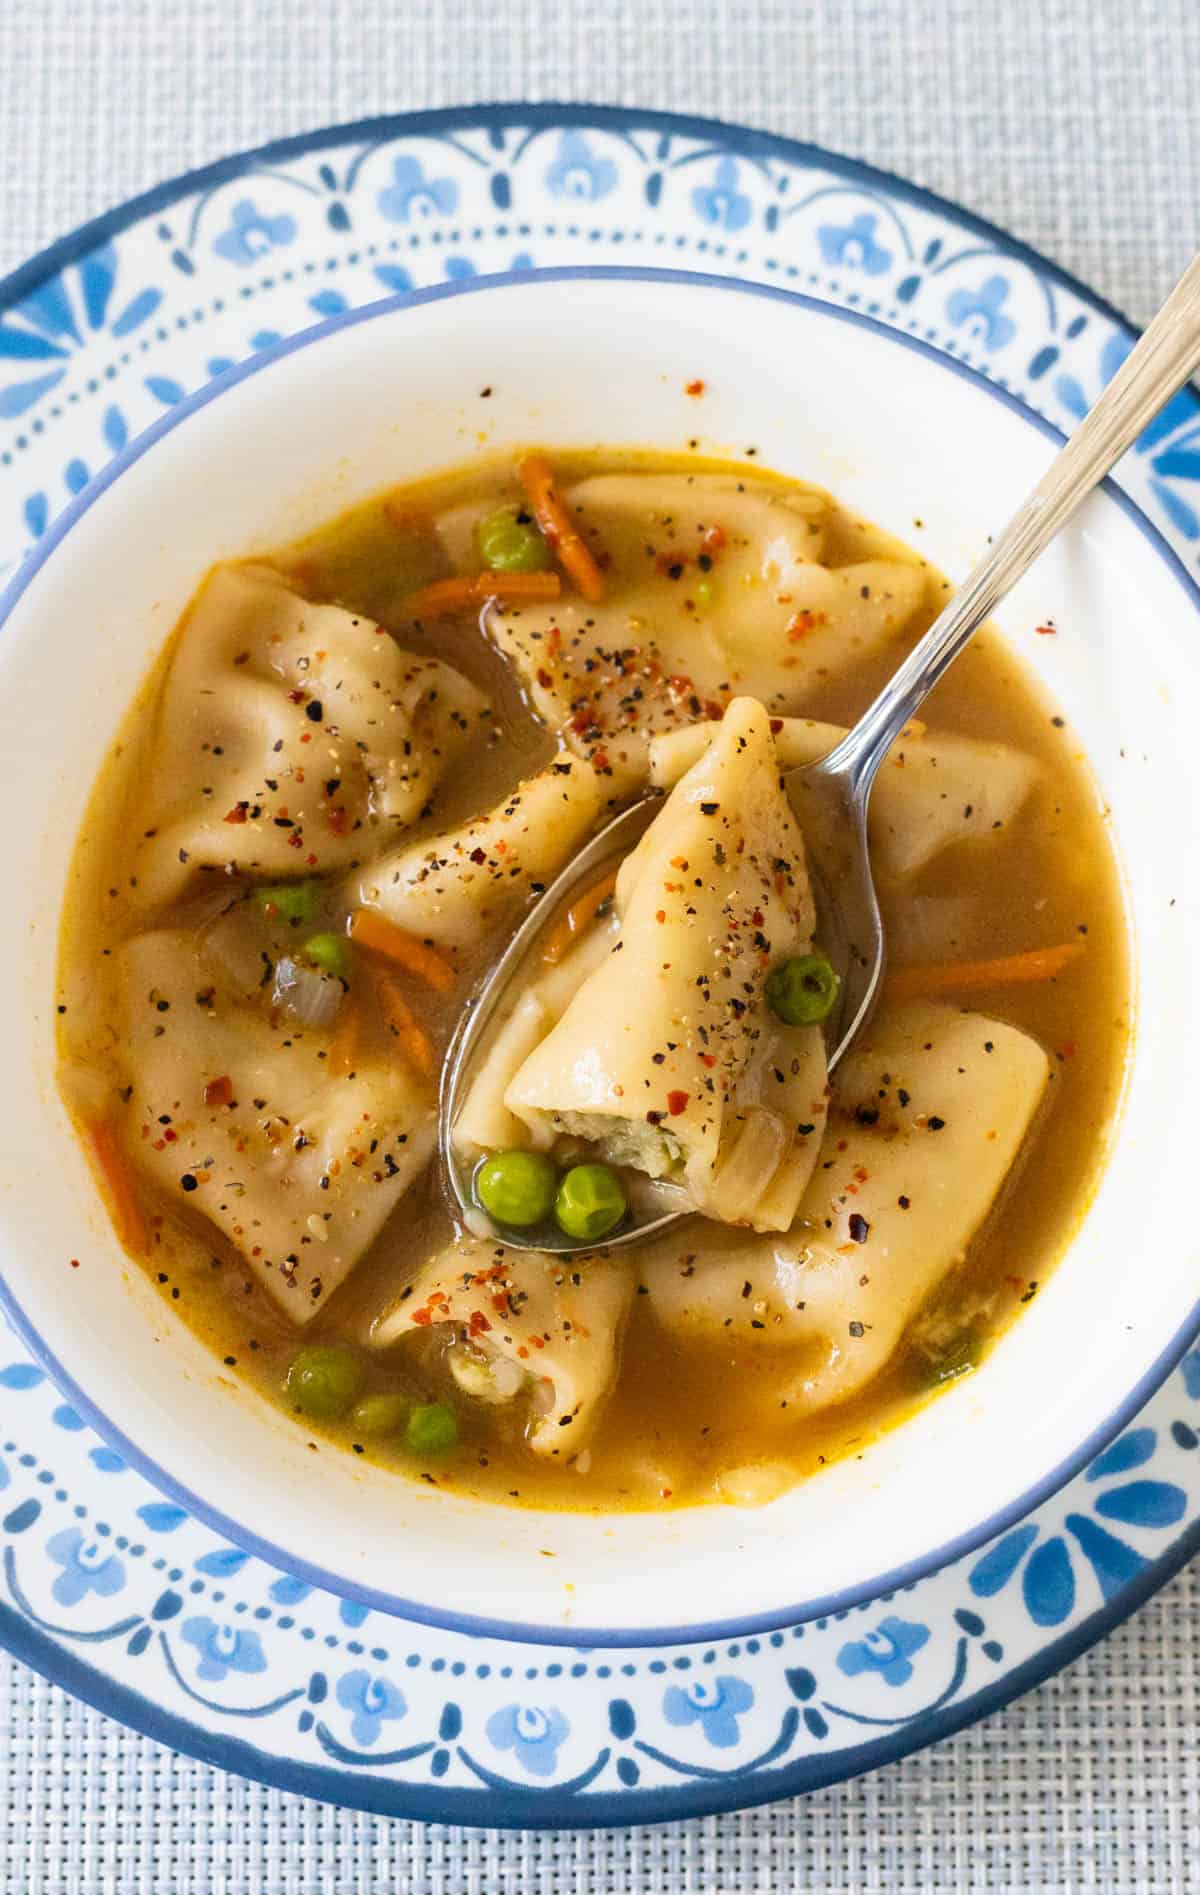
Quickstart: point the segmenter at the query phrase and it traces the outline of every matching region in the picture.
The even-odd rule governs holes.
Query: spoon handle
[[[884,755],[954,659],[1093,488],[1107,474],[1167,401],[1200,364],[1200,253],[1192,261],[1112,381],[991,548],[849,734],[825,760],[821,771],[848,777],[858,798],[864,800]]]

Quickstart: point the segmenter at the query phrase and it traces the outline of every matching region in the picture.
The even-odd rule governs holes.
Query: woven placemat
[[[269,138],[367,114],[484,99],[589,99],[711,113],[818,142],[893,169],[993,219],[1081,276],[1136,320],[1149,314],[1200,238],[1200,3],[1190,0],[692,0],[222,0],[0,0],[0,274],[90,215],[176,172]],[[1098,1649],[1026,1699],[957,1738],[854,1784],[736,1816],[599,1835],[499,1835],[362,1816],[261,1788],[168,1752],[103,1718],[0,1654],[0,1895],[339,1895],[397,1889],[411,1895],[657,1891],[1118,1891],[1200,1891],[1199,1573],[1187,1571]]]

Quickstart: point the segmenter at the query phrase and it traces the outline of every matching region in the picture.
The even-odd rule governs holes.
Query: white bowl
[[[92,780],[139,682],[208,565],[287,541],[373,490],[516,444],[687,447],[741,455],[820,483],[960,577],[1055,452],[1055,433],[994,387],[920,345],[839,310],[761,288],[662,273],[580,270],[432,291],[337,319],[210,388],[137,444],[74,506],[10,588],[0,656],[0,792],[9,897],[0,920],[0,1029],[7,1062],[0,1102],[0,1253],[8,1314],[81,1410],[154,1480],[221,1531],[284,1569],[384,1609],[457,1627],[584,1644],[645,1643],[761,1630],[836,1609],[913,1578],[991,1536],[1058,1485],[1127,1420],[1190,1341],[1198,1322],[1188,1188],[1197,1145],[1197,989],[1191,955],[1197,889],[1183,850],[1200,829],[1196,592],[1155,532],[1114,488],[1099,493],[999,615],[1015,647],[1054,695],[1091,758],[1120,846],[1143,996],[1121,1130],[1096,1199],[1046,1287],[978,1373],[879,1443],[763,1509],[597,1517],[501,1510],[426,1489],[340,1455],[313,1462],[300,1431],[252,1391],[236,1387],[118,1248],[53,1086],[54,970],[60,897]],[[1059,636],[1033,635],[1049,616]]]

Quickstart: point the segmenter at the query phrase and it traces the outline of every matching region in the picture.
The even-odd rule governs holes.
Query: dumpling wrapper
[[[635,1292],[634,1266],[622,1256],[561,1260],[540,1252],[515,1250],[466,1238],[427,1264],[396,1306],[375,1325],[371,1340],[380,1347],[436,1325],[453,1324],[480,1355],[515,1362],[529,1379],[527,1390],[539,1384],[547,1393],[535,1409],[529,1445],[546,1458],[572,1458],[587,1444],[617,1373],[620,1332]]]
[[[873,863],[878,874],[894,879],[912,875],[945,848],[968,838],[984,838],[1004,832],[1027,801],[1040,775],[1037,760],[1002,743],[933,732],[903,735],[887,754],[876,780],[869,808],[869,836]],[[654,786],[669,789],[698,761],[718,725],[707,722],[652,739],[650,746],[650,779]],[[773,733],[780,765],[788,770],[826,756],[846,734],[846,728],[807,719],[783,718]]]
[[[620,932],[598,968],[584,981],[557,1022],[517,1069],[504,1091],[503,1102],[542,1147],[564,1133],[595,1142],[606,1158],[681,1184],[693,1206],[715,1217],[768,1229],[787,1228],[815,1159],[825,1121],[827,1087],[821,1030],[784,1026],[765,1002],[765,981],[774,963],[811,949],[814,915],[800,832],[780,784],[768,715],[753,699],[732,703],[710,747],[675,789],[620,871],[614,897]]]
[[[593,924],[562,960],[521,992],[513,1008],[489,1039],[450,1134],[456,1150],[471,1163],[486,1152],[525,1146],[531,1141],[529,1128],[504,1101],[507,1090],[516,1073],[554,1027],[584,982],[605,961],[620,930],[615,913],[607,922]]]
[[[308,604],[269,568],[223,566],[215,568],[188,611],[165,679],[142,783],[137,826],[146,832],[133,855],[140,894],[148,906],[172,901],[203,870],[275,877],[322,874],[344,866],[421,815],[448,764],[465,750],[490,715],[484,695],[449,665],[405,652],[385,630],[336,606]]]
[[[447,834],[421,840],[379,859],[358,881],[358,900],[424,939],[459,949],[477,944],[489,929],[508,922],[529,896],[539,894],[564,865],[597,820],[605,795],[587,762],[565,751],[542,771],[520,783],[498,806]]]
[[[926,574],[918,564],[877,558],[834,569],[820,564],[829,497],[728,475],[629,474],[593,476],[568,487],[563,499],[582,536],[604,559],[606,599],[594,606],[569,595],[553,606],[494,607],[487,617],[488,634],[516,666],[539,715],[603,774],[611,797],[618,798],[644,778],[648,736],[715,714],[733,695],[752,693],[774,714],[801,710],[815,680],[877,653],[903,633],[926,596]],[[701,580],[713,590],[710,604],[696,593]]]
[[[647,1246],[639,1255],[648,1309],[681,1338],[754,1344],[761,1353],[745,1389],[765,1421],[785,1422],[855,1395],[886,1365],[907,1327],[946,1273],[961,1260],[1003,1188],[1042,1101],[1049,1075],[1049,1059],[1035,1040],[1012,1026],[934,1002],[919,1001],[879,1014],[836,1071],[826,1144],[791,1230],[781,1238],[746,1240],[713,1231]],[[774,1351],[808,1344],[801,1369]]]
[[[330,1036],[283,1021],[273,1027],[268,1005],[234,990],[187,931],[160,930],[137,937],[121,948],[118,968],[132,1096],[124,1122],[130,1158],[175,1207],[209,1218],[237,1250],[274,1301],[298,1325],[310,1320],[344,1280],[433,1152],[436,1132],[436,1099],[404,1061],[360,1061],[352,1075],[330,1070],[326,1056]],[[233,1106],[205,1105],[205,1086],[225,1076],[233,1083]]]

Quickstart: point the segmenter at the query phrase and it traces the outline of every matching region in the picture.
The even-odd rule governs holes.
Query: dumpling
[[[358,883],[358,900],[423,938],[461,949],[476,943],[495,925],[506,922],[530,895],[540,893],[564,865],[596,821],[604,795],[588,763],[565,751],[542,771],[520,783],[499,805],[451,833],[421,840],[376,861]]]
[[[584,982],[608,956],[620,928],[615,912],[607,922],[596,922],[562,959],[524,990],[489,1040],[452,1129],[454,1147],[471,1162],[485,1152],[521,1146],[529,1142],[529,1129],[507,1104],[504,1096],[515,1074],[556,1024]]]
[[[620,930],[599,967],[584,981],[561,1017],[514,1073],[503,1094],[505,1104],[543,1147],[563,1133],[596,1142],[604,1156],[682,1185],[692,1205],[717,1218],[768,1228],[787,1228],[816,1155],[827,1109],[824,1051],[820,1029],[783,1026],[765,1002],[765,981],[773,963],[811,948],[814,914],[799,830],[781,789],[767,713],[753,699],[733,702],[709,748],[675,790],[619,872],[615,901]]]
[[[336,607],[309,605],[267,567],[216,567],[187,614],[164,683],[137,816],[144,833],[133,858],[142,900],[153,905],[173,900],[199,872],[227,871],[276,877],[325,872],[347,865],[379,840],[406,827],[422,813],[447,766],[491,719],[486,700],[476,687],[443,662],[406,653],[380,626]]]
[[[879,651],[906,628],[926,596],[926,577],[919,565],[878,559],[830,569],[819,563],[830,504],[826,496],[723,475],[631,475],[591,476],[568,489],[564,498],[584,537],[605,563],[606,599],[598,607],[570,597],[551,607],[494,608],[486,621],[493,640],[518,669],[539,715],[603,773],[613,796],[624,794],[645,775],[647,736],[713,715],[738,693],[753,693],[774,713],[800,710],[814,680]]]
[[[933,1002],[916,1002],[878,1016],[836,1072],[828,1138],[791,1230],[781,1238],[749,1240],[707,1231],[701,1239],[664,1241],[639,1253],[648,1310],[680,1336],[756,1344],[761,1353],[752,1382],[762,1418],[785,1421],[855,1394],[885,1366],[907,1326],[947,1271],[960,1260],[1005,1184],[1045,1093],[1050,1061],[1035,1040],[1012,1026]]]
[[[457,1332],[451,1366],[462,1387],[486,1400],[532,1397],[530,1444],[539,1455],[563,1459],[575,1456],[586,1444],[617,1374],[619,1336],[635,1292],[633,1265],[620,1256],[565,1260],[465,1238],[430,1262],[373,1330],[372,1341],[380,1347],[436,1325],[451,1324]],[[510,1372],[503,1377],[495,1371],[501,1363]]]
[[[1026,803],[1039,777],[1037,760],[1002,743],[945,734],[904,734],[888,753],[878,775],[869,807],[869,829],[873,863],[879,874],[896,879],[915,873],[946,847],[971,837],[988,837],[1006,829]],[[697,761],[713,734],[712,723],[702,723],[652,739],[650,747],[650,778],[655,787],[670,788]],[[844,727],[798,718],[784,718],[773,725],[778,762],[787,770],[827,755],[846,733]]]
[[[130,1158],[176,1209],[208,1217],[237,1250],[279,1307],[297,1323],[306,1323],[337,1289],[429,1158],[436,1138],[435,1104],[430,1090],[403,1061],[361,1060],[352,1074],[329,1069],[329,1035],[273,1020],[267,1006],[235,989],[190,933],[161,929],[135,938],[120,949],[119,973],[132,1093],[126,1119]]]

